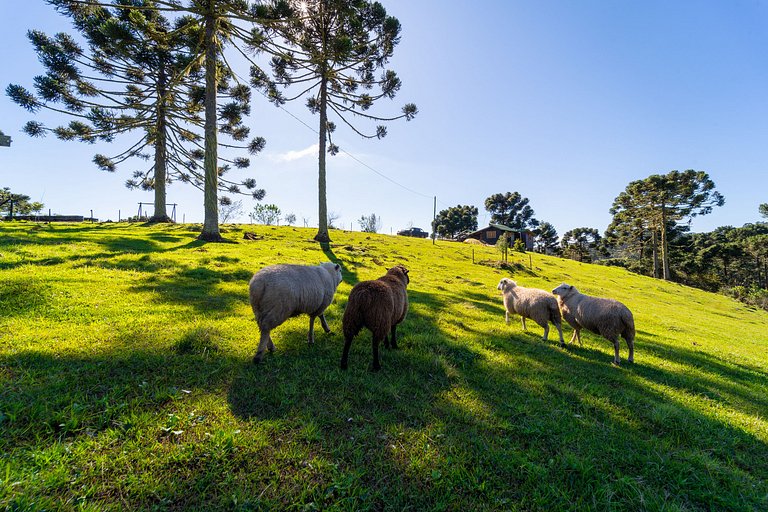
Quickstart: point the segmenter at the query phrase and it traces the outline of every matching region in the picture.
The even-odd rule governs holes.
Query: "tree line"
[[[579,261],[621,266],[631,271],[656,278],[678,282],[708,290],[725,292],[742,300],[768,309],[768,222],[749,223],[741,227],[723,226],[709,233],[690,233],[690,222],[693,217],[709,214],[726,201],[706,172],[693,170],[675,171],[664,174],[654,174],[644,179],[633,181],[615,198],[610,209],[612,221],[603,234],[591,227],[579,227],[568,230],[560,237],[552,224],[538,221],[528,199],[517,192],[496,193],[485,199],[485,208],[491,215],[491,222],[534,234],[534,251],[570,258]],[[459,239],[477,229],[478,208],[470,205],[458,205],[440,211],[431,225],[436,236],[450,239]],[[768,220],[768,203],[759,205],[759,215]]]
[[[131,165],[134,171],[125,186],[154,191],[154,222],[167,222],[166,186],[174,182],[188,183],[204,192],[204,221],[200,239],[219,242],[219,208],[234,204],[227,194],[249,194],[258,201],[266,196],[253,177],[231,178],[231,171],[250,167],[250,158],[265,148],[266,139],[252,136],[245,121],[250,112],[252,89],[277,106],[303,98],[309,111],[318,116],[318,167],[319,228],[315,240],[329,242],[326,179],[326,153],[335,154],[341,151],[331,138],[339,122],[366,139],[387,136],[386,122],[413,119],[419,109],[407,102],[397,114],[381,116],[370,110],[380,98],[394,99],[402,84],[396,73],[386,67],[400,39],[401,25],[379,2],[364,0],[274,0],[259,2],[244,0],[45,0],[69,20],[85,46],[67,32],[51,36],[33,29],[27,35],[46,71],[34,79],[34,92],[18,84],[7,85],[6,94],[16,103],[32,113],[49,110],[70,118],[69,123],[51,128],[34,119],[22,128],[30,136],[41,137],[50,133],[63,140],[75,140],[88,143],[130,140],[128,146],[112,155],[97,154],[92,159],[99,169],[114,173],[120,165]],[[235,59],[246,61],[250,70],[245,80],[229,63]],[[361,123],[381,123],[368,133]]]

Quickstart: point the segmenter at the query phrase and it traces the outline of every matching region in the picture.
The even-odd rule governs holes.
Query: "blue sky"
[[[692,222],[694,231],[706,231],[722,225],[738,226],[759,220],[758,205],[768,201],[768,2],[758,0],[696,1],[646,1],[546,0],[466,2],[429,0],[383,0],[385,6],[403,25],[402,40],[391,63],[404,83],[396,99],[376,106],[380,114],[396,113],[405,102],[415,102],[421,111],[414,121],[389,124],[389,135],[383,140],[364,140],[340,126],[334,141],[350,154],[328,158],[328,209],[340,215],[339,223],[349,230],[363,214],[377,213],[387,234],[412,224],[428,230],[435,195],[439,210],[459,203],[478,206],[481,226],[488,222],[483,199],[497,192],[516,191],[529,198],[539,220],[552,222],[559,234],[576,227],[594,227],[602,232],[609,223],[611,202],[631,181],[674,169],[706,170],[726,199],[725,206]],[[26,136],[19,129],[32,117],[4,96],[0,97],[0,130],[14,138],[12,148],[0,148],[0,185],[43,201],[54,213],[93,215],[105,220],[135,214],[138,201],[152,202],[152,193],[125,189],[132,167],[123,165],[114,175],[99,171],[90,161],[95,152],[116,153],[129,142],[119,140],[112,148]],[[256,98],[248,126],[268,140],[265,151],[254,159],[249,172],[267,192],[265,200],[313,225],[317,224],[317,135],[287,112],[315,127],[317,122],[300,101],[285,106],[286,112]],[[0,45],[3,49],[2,88],[12,82],[31,87],[33,77],[43,71],[24,34],[33,27],[51,33],[69,29],[69,23],[41,0],[0,0]],[[202,222],[202,192],[176,182],[169,189],[169,202],[178,202],[177,219]],[[51,126],[63,118],[42,116]],[[254,203],[246,197],[243,204],[249,212]]]

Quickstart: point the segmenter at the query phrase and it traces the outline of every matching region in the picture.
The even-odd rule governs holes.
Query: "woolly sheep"
[[[510,324],[510,313],[521,315],[523,331],[526,331],[526,318],[532,319],[544,329],[543,340],[548,341],[549,325],[550,320],[557,329],[561,345],[564,345],[561,323],[561,315],[556,298],[550,293],[540,289],[520,287],[514,281],[508,278],[502,278],[496,288],[502,291],[503,302],[506,310],[505,315],[506,324]]]
[[[260,342],[253,363],[259,363],[263,358],[265,349],[275,351],[270,332],[289,318],[301,314],[308,314],[310,318],[309,324],[308,343],[314,344],[314,320],[319,317],[322,326],[326,333],[330,331],[323,313],[331,302],[338,286],[342,279],[340,265],[328,261],[315,266],[281,264],[266,267],[257,272],[250,281],[249,286],[250,301],[260,332]]]
[[[635,327],[632,313],[625,305],[615,300],[589,296],[581,293],[573,286],[563,283],[551,292],[556,295],[564,318],[574,328],[574,333],[570,343],[577,339],[582,346],[580,332],[582,328],[599,334],[613,343],[615,354],[613,364],[620,365],[619,351],[619,335],[625,339],[629,349],[628,362],[634,363],[634,349]]]
[[[387,336],[391,333],[391,345],[392,349],[397,349],[396,334],[396,327],[405,317],[408,310],[408,299],[406,289],[409,282],[408,271],[403,265],[397,265],[387,271],[386,275],[376,280],[360,282],[354,286],[350,293],[348,302],[342,319],[345,342],[341,363],[341,368],[346,370],[348,366],[348,354],[353,339],[365,326],[372,332],[373,370],[378,371],[381,367],[379,357],[379,342],[384,340],[385,347],[390,348],[390,342]]]

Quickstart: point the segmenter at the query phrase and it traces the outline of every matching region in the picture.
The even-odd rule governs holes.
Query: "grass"
[[[240,243],[206,244],[195,240],[194,226],[163,226],[0,223],[0,506],[12,510],[276,510],[768,510],[768,313],[720,296],[603,267],[543,256],[510,254],[509,265],[499,267],[494,249],[362,233],[332,232],[333,244],[324,251],[311,240],[314,230],[257,226],[226,227],[225,236]],[[507,327],[496,283],[510,275],[522,285],[551,289],[564,280],[586,293],[618,298],[634,311],[638,332],[635,364],[612,368],[612,345],[594,335],[584,335],[584,347],[559,348],[554,341],[540,342],[541,329],[531,322],[524,333],[517,319]],[[247,281],[256,269],[277,262],[315,263],[329,259],[343,264],[345,277],[327,314],[332,336],[317,328],[315,346],[306,345],[307,317],[292,318],[272,334],[278,350],[258,366],[251,364],[258,336],[247,299]],[[383,350],[383,371],[370,373],[370,333],[354,340],[347,373],[338,369],[342,345],[340,319],[352,284],[379,276],[396,262],[410,269],[410,312],[400,329],[400,350]],[[241,240],[245,229],[265,237],[257,242]]]

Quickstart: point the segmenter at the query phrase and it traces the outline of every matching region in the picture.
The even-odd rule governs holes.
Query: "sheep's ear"
[[[335,264],[334,268],[336,269],[334,270],[340,270],[340,266],[339,264]]]

